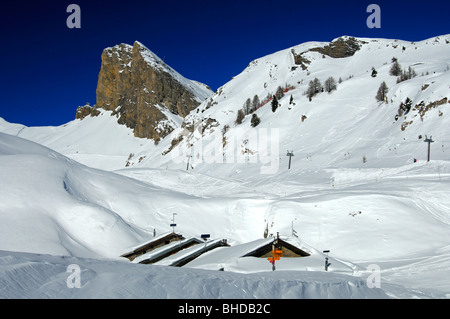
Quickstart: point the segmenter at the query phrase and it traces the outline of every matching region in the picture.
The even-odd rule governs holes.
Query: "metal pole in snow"
[[[293,219],[291,224],[292,236],[294,237],[298,237],[297,234],[298,233],[294,230],[294,226],[293,225],[295,220],[296,222],[297,218],[294,218],[294,221]]]
[[[328,258],[328,253],[331,251],[329,250],[325,250],[322,252],[327,254],[327,256],[325,258],[325,271],[328,271],[328,265],[329,267]]]
[[[293,151],[289,152],[288,150],[287,152],[287,156],[289,156],[289,164],[288,169],[290,169],[291,165],[291,157],[294,156]]]
[[[432,136],[429,137],[431,138],[427,138],[427,136],[424,137],[426,137],[424,141],[425,142],[429,143],[428,144],[428,156],[427,160],[429,163],[430,159],[430,144],[434,142],[432,139]]]
[[[187,155],[188,159],[186,170],[190,169],[189,168],[189,161],[191,156],[192,158],[192,155]]]
[[[173,213],[172,224],[170,225],[173,229],[173,233],[175,233],[174,229],[176,225],[175,222],[175,215],[177,215],[177,213]]]
[[[275,271],[275,257],[273,253],[272,255],[272,270]],[[275,246],[273,243],[272,248],[272,252],[274,252],[275,248]]]

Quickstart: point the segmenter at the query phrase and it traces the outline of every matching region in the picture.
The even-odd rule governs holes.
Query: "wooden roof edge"
[[[186,238],[182,235],[184,234],[171,232],[167,234],[166,235],[155,238],[142,244],[135,248],[131,251],[129,251],[121,255],[121,257],[125,257],[126,258],[135,254],[142,250],[146,247],[150,245],[167,239],[168,238],[172,238],[177,235],[180,239],[184,240]]]
[[[310,256],[310,254],[300,248],[295,246],[280,238],[278,238],[278,239],[283,247],[284,246],[287,248],[304,257]],[[242,256],[240,257],[246,257],[251,256],[257,252],[258,251],[262,250],[268,246],[268,245],[272,245],[272,244],[274,240],[273,240],[256,247]]]
[[[216,248],[225,246],[228,247],[230,246],[227,241],[226,239],[216,239],[218,240],[213,240],[213,242],[206,246],[183,257],[178,260],[176,260],[169,266],[172,266],[181,267],[205,253]]]
[[[198,243],[199,244],[203,243],[203,241],[195,237],[191,237],[187,239],[183,242],[183,243],[171,246],[172,247],[162,247],[159,251],[145,259],[144,259],[138,262],[141,263],[150,263],[154,262],[155,258],[157,260],[162,256],[169,254],[173,251],[184,249],[184,245],[185,246],[192,243],[193,241]]]
[[[294,245],[289,243],[290,242],[285,241],[280,238],[281,239],[279,239],[282,244],[283,245],[287,248],[295,252],[298,251],[298,253],[302,256],[310,256],[310,254],[302,249]]]

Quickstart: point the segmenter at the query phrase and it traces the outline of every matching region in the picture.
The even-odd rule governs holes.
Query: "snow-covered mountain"
[[[133,130],[116,125],[118,115],[109,118],[114,112],[99,108],[100,116],[76,120],[59,127],[24,127],[3,122],[1,130],[38,142],[90,166],[106,169],[118,169],[126,167],[162,167],[181,170],[186,167],[187,155],[192,155],[190,163],[194,169],[218,172],[212,165],[201,165],[207,161],[233,164],[242,159],[237,157],[244,154],[259,165],[253,165],[258,173],[263,164],[257,151],[271,153],[255,140],[247,137],[265,133],[261,129],[266,129],[267,146],[277,144],[280,155],[275,167],[288,167],[285,150],[294,151],[293,170],[300,159],[308,165],[358,167],[365,157],[365,166],[376,167],[398,165],[391,160],[392,156],[401,158],[401,164],[409,163],[415,158],[422,160],[427,159],[426,136],[433,136],[433,159],[445,159],[447,118],[446,110],[449,100],[449,36],[445,35],[414,43],[398,40],[341,37],[329,43],[308,42],[252,61],[246,69],[223,86],[184,118],[168,113],[174,130],[156,146],[144,138],[134,138]],[[239,126],[235,124],[238,112],[249,98],[252,102],[256,95],[259,101],[258,108],[254,113],[261,119],[257,128],[251,128],[251,114],[246,115]],[[323,86],[330,76],[335,80],[336,90],[316,94],[310,102],[305,94],[310,82],[317,78]],[[397,84],[398,76],[389,75],[395,57],[403,70],[413,69],[417,76]],[[344,43],[354,38],[358,49],[352,55],[341,58],[331,56],[343,48],[332,43]],[[276,112],[272,112],[270,99],[280,87],[286,91]],[[382,82],[387,84],[388,89],[384,103],[377,101],[375,97]],[[223,138],[223,146],[216,150],[206,147],[215,138]],[[240,165],[221,165],[221,172],[234,173]],[[408,112],[399,109],[408,99],[410,104]],[[111,157],[104,162],[104,155]],[[374,68],[377,76],[371,76]],[[243,143],[255,144],[247,147]]]
[[[209,99],[186,117],[175,138],[176,146],[172,148],[175,153],[193,155],[193,163],[203,164],[207,155],[204,150],[212,133],[220,134],[224,144],[213,154],[216,158],[210,160],[234,163],[238,161],[238,155],[244,155],[263,166],[264,154],[270,154],[269,145],[277,145],[280,156],[275,166],[284,169],[288,167],[286,150],[294,151],[293,168],[315,165],[322,167],[360,167],[363,161],[365,166],[376,167],[387,167],[410,163],[415,159],[427,160],[425,137],[433,136],[433,159],[445,159],[446,143],[448,146],[448,118],[450,75],[449,68],[450,36],[442,36],[415,43],[396,40],[372,39],[338,38],[330,44],[313,42],[299,45],[253,61],[244,71],[222,87]],[[320,92],[310,99],[305,94],[312,80],[318,79],[323,86],[331,76],[337,88],[329,92]],[[396,58],[403,71],[412,68],[417,76],[397,84],[398,76],[391,76],[390,70]],[[341,47],[332,44],[347,41],[359,48],[346,57],[329,57]],[[255,112],[244,117],[241,124],[235,124],[238,114],[248,99],[252,105],[256,96],[258,101]],[[270,98],[281,88],[283,95],[275,112],[272,111]],[[384,81],[388,90],[382,102],[376,100],[377,91]],[[261,128],[267,128],[267,145],[249,137],[264,133]],[[251,127],[251,119],[254,114],[261,120],[256,129]],[[408,98],[410,103],[408,111],[400,110],[400,106],[406,103]],[[197,143],[204,144],[202,149]]]
[[[119,123],[133,129],[134,136],[152,139],[157,143],[174,129],[188,112],[195,108],[213,93],[206,85],[187,79],[162,61],[159,57],[137,40],[133,45],[121,44],[104,50],[102,54],[102,60],[96,92],[96,105],[92,108],[88,106],[80,107],[77,111],[77,118],[83,119],[86,115],[95,116],[99,114],[99,109],[112,111],[117,117]]]
[[[11,260],[10,265],[28,265],[33,258],[41,260],[42,265],[19,267],[34,277],[48,262],[61,270],[67,262],[62,259],[24,255],[16,252],[72,256],[71,262],[83,265],[88,273],[97,273],[102,266],[125,277],[137,271],[133,264],[101,260],[117,258],[124,250],[152,238],[154,228],[159,233],[172,230],[169,225],[175,212],[179,229],[190,234],[210,233],[214,238],[228,238],[233,245],[260,239],[266,231],[271,235],[278,233],[312,253],[310,257],[294,262],[281,258],[280,269],[307,273],[307,283],[293,279],[306,289],[323,285],[331,294],[315,293],[305,296],[300,290],[287,292],[289,274],[280,274],[282,282],[276,287],[286,289],[279,297],[449,297],[450,245],[449,183],[450,171],[448,152],[450,81],[450,34],[414,43],[396,40],[341,37],[329,43],[309,42],[257,59],[184,118],[179,117],[177,127],[156,145],[153,140],[135,137],[133,129],[119,124],[113,110],[98,109],[98,116],[78,119],[59,127],[27,127],[0,121],[0,152],[1,189],[0,196],[0,247],[2,259]],[[219,263],[228,270],[242,273],[271,271],[268,261],[224,257]],[[215,261],[211,253],[193,263],[179,270],[176,275],[185,280],[191,275],[195,287],[210,284],[198,279]],[[254,275],[222,275],[208,272],[226,287],[231,281],[257,285]],[[369,289],[362,281],[371,273],[366,266],[379,265],[382,291]],[[323,250],[329,250],[332,263],[329,272],[342,288],[334,292],[323,273]],[[321,90],[309,97],[305,93],[316,77],[323,86],[330,77],[334,78],[337,89]],[[54,286],[59,275],[51,272],[34,288],[38,293]],[[89,296],[104,296],[95,286],[105,281],[96,276],[88,276]],[[2,264],[0,281],[13,282],[7,261]],[[406,72],[404,77],[389,74],[396,60]],[[213,296],[249,297],[228,289]],[[375,98],[383,81],[389,88],[380,102]],[[239,110],[244,109],[247,99],[256,109],[244,110],[244,116],[237,120]],[[428,143],[424,141],[432,136],[431,161],[427,162]],[[272,110],[272,99],[279,89],[278,108]],[[142,285],[136,281],[127,289],[142,291]],[[165,296],[175,296],[177,287],[173,284]],[[150,278],[159,266],[147,266]],[[120,291],[121,282],[107,281]],[[5,294],[20,294],[20,286]],[[252,117],[261,120],[257,126],[252,127]],[[96,258],[91,264],[82,258]],[[256,288],[253,297],[262,296]],[[163,279],[156,278],[155,284],[160,285]],[[127,296],[120,292],[111,296]]]

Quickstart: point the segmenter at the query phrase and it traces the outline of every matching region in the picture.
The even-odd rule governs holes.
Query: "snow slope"
[[[0,119],[0,123],[2,128],[2,132],[13,135],[39,143],[57,151],[75,160],[92,167],[107,170],[112,170],[121,167],[125,167],[128,159],[136,150],[145,147],[148,151],[152,151],[154,146],[153,141],[145,139],[135,138],[132,130],[123,125],[118,125],[117,118],[111,115],[112,112],[99,109],[100,115],[96,117],[87,117],[82,120],[76,119],[64,125],[56,127],[28,127],[17,124],[12,124]]]
[[[434,201],[429,201],[422,198],[392,206],[386,211],[380,203],[395,202],[396,195],[389,192],[385,187],[401,181],[403,185],[417,185],[417,180],[429,180],[429,186],[445,188],[449,181],[448,174],[442,174],[440,182],[436,175],[429,174],[425,163],[413,179],[397,175],[382,182],[357,182],[338,191],[326,186],[320,191],[280,196],[272,194],[272,199],[241,196],[238,200],[232,193],[228,196],[218,189],[211,188],[201,196],[192,195],[197,180],[190,178],[192,190],[186,193],[152,185],[151,178],[144,182],[113,173],[89,168],[37,144],[7,134],[0,134],[1,146],[1,233],[0,243],[6,260],[13,260],[21,252],[74,257],[71,263],[82,264],[88,275],[92,265],[85,265],[81,258],[96,258],[95,266],[106,270],[109,263],[119,262],[112,272],[95,270],[99,277],[111,278],[138,271],[118,256],[128,249],[148,240],[154,228],[159,231],[170,231],[169,221],[175,211],[179,229],[195,234],[209,232],[216,238],[231,238],[232,248],[243,249],[239,244],[261,238],[265,222],[269,222],[271,231],[289,234],[292,220],[296,218],[295,226],[300,238],[289,238],[299,246],[311,253],[310,257],[294,259],[286,258],[277,263],[278,270],[298,272],[302,283],[316,287],[311,295],[307,294],[295,284],[297,290],[291,294],[284,287],[280,296],[348,298],[353,297],[379,297],[378,293],[362,291],[354,292],[345,286],[357,287],[370,274],[366,268],[368,264],[376,262],[382,266],[382,290],[391,297],[445,297],[450,285],[445,276],[450,268],[448,228],[448,215],[441,207],[448,205],[444,192],[434,194]],[[59,261],[51,260],[57,270],[43,277],[41,267],[49,267],[48,256],[32,256],[36,268],[29,269],[26,262],[4,262],[2,281],[28,281],[30,276],[37,276],[39,284],[31,290],[24,284],[5,292],[5,296],[55,297],[54,292],[45,290],[53,285],[53,275],[60,279],[67,277]],[[239,253],[230,253],[224,248],[218,248],[191,262],[183,268],[213,269],[213,277],[217,277],[217,269],[224,266],[227,271],[242,273],[270,273],[271,266],[264,258],[239,258]],[[123,287],[123,281],[113,281],[121,293],[105,292],[97,286],[103,280],[93,278],[91,288],[80,292],[68,291],[66,297],[115,297],[140,296],[141,282],[129,282],[129,290]],[[323,279],[323,249],[331,249],[329,273],[344,286],[336,291],[317,289],[316,279],[327,287],[330,279]],[[261,297],[260,292],[252,290],[254,294],[242,295],[241,289],[215,294],[204,287],[203,294],[189,296],[246,297]],[[194,176],[181,170],[165,176],[163,171],[158,171],[159,175],[177,181]],[[256,276],[242,277],[236,276],[234,280],[258,286]],[[359,207],[353,200],[363,195],[364,209],[361,214],[351,215]],[[178,296],[172,286],[166,286],[167,295],[145,294],[141,296]],[[167,275],[166,270],[158,268],[156,281],[159,286]],[[9,271],[16,263],[26,268],[25,273]],[[421,265],[418,282],[411,278],[411,271],[417,271],[417,265]],[[174,270],[174,276],[193,276],[181,270]],[[200,274],[198,285],[207,285]],[[399,232],[405,222],[409,222],[404,232]],[[288,286],[292,286],[292,274],[288,274],[289,281]],[[201,181],[204,176],[200,175],[196,179]],[[305,271],[314,273],[300,275]]]
[[[185,155],[192,155],[193,166],[202,172],[217,172],[213,165],[203,165],[209,152],[219,156],[213,162],[225,160],[229,163],[238,163],[237,153],[246,151],[251,160],[255,160],[258,165],[249,165],[247,169],[254,169],[255,177],[264,163],[264,153],[270,153],[270,146],[276,146],[275,169],[287,167],[286,150],[294,150],[294,167],[314,166],[325,167],[360,167],[364,157],[368,167],[389,167],[411,163],[413,158],[426,159],[425,135],[433,136],[434,146],[438,151],[433,152],[433,159],[447,159],[445,152],[450,142],[447,137],[449,124],[450,76],[450,35],[413,43],[397,40],[375,39],[357,39],[363,42],[360,49],[351,57],[338,59],[307,50],[326,45],[325,43],[310,42],[269,55],[251,62],[247,68],[218,90],[215,95],[186,117],[185,124],[201,127],[203,134],[186,132],[180,128],[177,134],[186,136],[171,153],[173,158],[184,159]],[[269,102],[255,112],[262,121],[256,129],[251,128],[248,114],[241,125],[235,125],[237,113],[248,98],[252,99],[256,94],[262,102],[268,94],[273,95],[279,86],[293,88],[279,101],[281,106],[273,113]],[[310,81],[317,78],[323,83],[330,76],[342,80],[336,91],[320,93],[310,101],[304,94]],[[389,74],[393,57],[397,58],[403,70],[411,66],[418,75],[413,79],[396,84],[398,78]],[[213,153],[206,147],[215,133],[222,139],[221,131],[227,124],[230,130],[222,136],[228,142]],[[297,53],[306,52],[302,55],[311,61],[306,71],[294,64],[292,50]],[[388,103],[377,102],[375,96],[382,81],[388,83]],[[412,101],[412,111],[395,121],[400,103],[405,101],[408,96]],[[440,107],[431,108],[421,116],[414,106],[439,101],[448,98]],[[243,165],[229,165],[229,171],[223,164],[220,173],[232,174]],[[261,129],[267,129],[267,147],[261,137],[251,137],[263,133]],[[152,159],[148,158],[139,165],[147,167]],[[231,156],[224,157],[218,152],[229,152],[231,147]],[[372,66],[377,70],[377,77],[371,77]],[[214,125],[205,126],[208,119],[215,121]],[[248,145],[242,142],[249,138]],[[292,95],[294,104],[289,103]]]
[[[189,198],[173,191],[169,192],[119,175],[86,167],[42,146],[13,136],[0,133],[1,174],[2,178],[0,216],[1,221],[0,242],[2,248],[0,267],[1,297],[8,298],[109,298],[126,297],[179,298],[187,293],[179,288],[180,281],[189,286],[189,298],[237,298],[244,297],[259,298],[268,292],[265,288],[244,290],[237,288],[235,284],[259,286],[260,277],[242,277],[228,274],[218,276],[216,272],[180,271],[139,265],[135,266],[117,257],[127,248],[142,242],[150,235],[139,227],[146,224],[142,219],[146,218],[156,222],[159,218],[150,212],[154,210],[144,204],[162,205],[169,200],[182,200]],[[295,290],[282,288],[292,286],[292,275],[287,275],[284,283],[268,275],[268,286],[281,287],[283,292],[279,297],[293,296],[304,297],[386,297],[382,291],[375,290],[366,292],[368,288],[358,289],[363,280],[344,277],[334,277],[338,286],[318,276],[312,276],[310,281],[298,278]],[[66,271],[69,264],[76,264],[84,270],[81,274],[87,289],[75,290],[68,288],[66,282],[68,275]],[[96,260],[85,260],[81,257],[94,257]],[[28,255],[14,251],[36,253]],[[158,288],[149,290],[148,284]],[[217,290],[217,279],[222,283]],[[139,199],[142,194],[149,200]],[[136,203],[140,207],[133,207],[132,201]],[[105,285],[111,290],[104,290]],[[69,257],[52,257],[48,255]]]

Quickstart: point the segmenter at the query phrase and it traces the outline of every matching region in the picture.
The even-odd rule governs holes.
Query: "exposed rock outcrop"
[[[324,55],[326,55],[332,58],[345,58],[353,56],[361,47],[361,45],[367,43],[352,37],[348,37],[344,36],[337,39],[322,47],[315,47],[301,53],[296,53],[294,49],[291,49],[291,53],[293,54],[295,64],[301,66],[303,70],[307,70],[309,66],[312,62],[302,55],[309,52],[318,52]]]
[[[323,47],[313,48],[309,51],[315,51],[334,58],[344,58],[353,56],[360,49],[360,45],[366,42],[357,39],[353,37],[340,37],[334,41],[330,42],[330,44]]]
[[[152,52],[139,42],[135,42],[133,46],[122,44],[104,50],[102,54],[102,61],[96,93],[97,97],[96,107],[113,111],[113,115],[117,115],[119,124],[123,124],[130,128],[134,129],[134,136],[152,139],[156,142],[168,135],[174,128],[178,127],[184,117],[192,110],[213,93],[208,87],[203,84],[186,79],[166,64]]]
[[[81,120],[88,116],[94,117],[99,115],[100,113],[100,111],[96,108],[91,106],[87,104],[84,106],[79,106],[77,109],[75,118]]]

